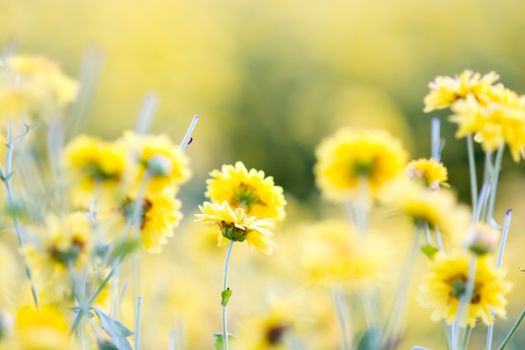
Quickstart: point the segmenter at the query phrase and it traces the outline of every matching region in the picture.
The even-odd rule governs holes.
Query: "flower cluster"
[[[468,70],[455,77],[437,77],[429,86],[430,92],[425,98],[425,112],[430,112],[436,110],[450,107],[453,113],[450,120],[459,126],[456,135],[459,139],[471,134],[477,142],[481,144],[484,150],[488,152],[494,151],[504,144],[508,145],[514,161],[518,161],[525,156],[525,97],[505,87],[500,83],[496,83],[499,77],[493,72],[483,76]]]

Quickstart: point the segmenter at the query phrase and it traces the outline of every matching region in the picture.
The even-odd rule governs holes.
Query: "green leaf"
[[[114,247],[110,254],[108,265],[111,266],[115,261],[122,260],[128,255],[132,253],[137,250],[140,246],[141,242],[140,238],[127,238],[127,239],[117,242]]]
[[[426,244],[428,245],[425,245],[420,248],[422,253],[426,255],[429,259],[433,259],[433,258],[438,251],[439,253],[439,248],[434,246],[430,244]]]
[[[380,333],[377,329],[371,328],[366,331],[362,336],[359,341],[357,345],[356,350],[385,350],[381,340]]]
[[[213,336],[215,340],[214,343],[214,350],[224,350],[224,346],[223,337],[222,333],[213,333]],[[230,335],[227,337],[230,339],[233,337]]]
[[[93,308],[101,323],[103,328],[108,334],[111,338],[111,341],[115,348],[119,350],[132,350],[131,346],[126,338],[134,334],[128,328],[118,321],[111,318],[107,315],[100,309],[95,307]]]
[[[232,292],[228,287],[227,289],[222,291],[221,294],[221,304],[222,306],[226,306],[231,298]]]

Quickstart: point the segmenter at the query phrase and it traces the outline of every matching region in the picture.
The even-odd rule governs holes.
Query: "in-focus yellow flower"
[[[282,187],[275,185],[273,177],[269,176],[265,177],[265,173],[259,170],[253,169],[248,170],[242,162],[238,161],[233,165],[223,165],[221,170],[213,170],[210,174],[211,178],[207,180],[207,190],[205,194],[210,200],[217,203],[221,203],[226,200],[232,209],[242,208],[247,215],[259,218],[269,218],[277,220],[284,220],[285,213],[284,208],[286,204]]]
[[[370,234],[364,235],[357,233],[354,226],[343,220],[326,220],[306,228],[303,236],[302,265],[309,279],[313,281],[329,287],[339,284],[348,284],[354,287],[377,282],[389,261],[389,254],[385,243],[381,239]]]
[[[49,110],[54,110],[65,107],[76,98],[78,91],[78,86],[76,81],[64,74],[59,66],[55,63],[42,56],[16,55],[8,57],[0,68],[0,104],[3,116],[11,118],[15,117],[19,117],[23,115],[30,116],[38,114],[45,114],[44,111]]]
[[[435,321],[444,320],[450,324],[455,321],[461,296],[466,292],[470,255],[465,253],[448,256],[439,252],[434,258],[420,290],[418,300],[423,307],[434,309],[430,317]],[[470,302],[466,319],[462,320],[463,325],[474,326],[479,317],[487,325],[493,324],[491,310],[497,315],[504,318],[506,314],[505,308],[507,304],[505,296],[511,289],[511,284],[504,280],[505,271],[496,268],[490,256],[478,258],[474,283],[474,288]]]
[[[129,195],[122,201],[118,210],[120,217],[119,232],[123,231],[126,220],[131,220],[136,210],[139,214],[139,226],[142,245],[145,250],[152,253],[160,253],[163,245],[167,244],[167,239],[173,236],[174,230],[179,224],[182,218],[181,207],[181,202],[175,196],[174,191],[164,190],[163,192],[155,193],[148,193],[144,196],[141,211],[136,209],[136,195]]]
[[[73,205],[83,208],[88,208],[91,202],[94,198],[104,201],[109,201],[114,199],[119,183],[123,176],[125,168],[125,152],[119,145],[103,141],[97,138],[84,135],[81,135],[72,140],[66,147],[64,151],[64,157],[67,168],[73,181],[72,196]]]
[[[385,131],[379,130],[364,130],[342,129],[332,136],[322,141],[316,150],[317,162],[314,169],[318,186],[326,198],[335,201],[343,201],[355,197],[361,189],[359,185],[364,181],[373,198],[381,187],[398,175],[404,169],[408,157],[400,142]]]
[[[202,213],[196,214],[197,221],[214,224],[218,225],[220,230],[219,241],[219,245],[226,239],[239,242],[246,241],[250,247],[255,248],[265,254],[271,254],[275,245],[271,239],[272,235],[273,221],[270,219],[259,219],[256,217],[247,215],[243,208],[238,208],[232,209],[226,200],[222,204],[205,202],[199,208]]]
[[[423,224],[427,224],[431,230],[438,228],[445,238],[454,246],[463,241],[469,226],[470,220],[470,213],[467,207],[458,203],[454,194],[449,189],[442,189],[439,191],[433,191],[419,184],[410,181],[400,180],[395,183],[383,192],[381,198],[384,204],[400,211],[414,222],[415,225],[419,227]]]
[[[169,187],[173,189],[185,182],[191,177],[191,171],[189,167],[189,160],[185,153],[165,135],[140,135],[130,131],[125,133],[123,138],[120,140],[133,158],[131,159],[137,166],[138,185],[142,180],[147,172],[148,176],[147,182],[148,192],[160,192]]]
[[[458,76],[453,77],[439,76],[429,84],[430,92],[424,99],[425,106],[424,111],[429,112],[439,109],[443,109],[449,107],[455,102],[460,99],[464,99],[467,95],[471,94],[481,103],[485,104],[489,102],[491,97],[492,91],[494,84],[499,78],[498,74],[491,72],[483,76],[479,73],[475,73],[469,70],[466,70]]]
[[[481,104],[470,94],[466,99],[456,102],[452,107],[453,114],[450,120],[458,125],[456,136],[460,138],[473,133],[475,141],[481,144],[486,153],[494,151],[503,144],[507,143],[514,161],[518,161],[525,156],[525,97],[518,95],[512,91],[501,87],[494,96],[495,101],[487,105]]]
[[[423,158],[411,161],[407,166],[408,178],[413,179],[421,180],[426,187],[433,189],[437,189],[441,186],[449,187],[446,181],[448,180],[448,172],[446,167],[441,163],[436,162],[434,159],[428,159]]]
[[[16,349],[27,350],[67,350],[75,348],[68,334],[69,325],[64,315],[56,307],[49,305],[43,305],[38,312],[33,306],[25,306],[20,308],[16,314],[15,329],[15,335],[18,347]]]
[[[239,334],[233,341],[233,349],[254,350],[283,350],[288,349],[285,342],[287,333],[291,331],[294,323],[293,315],[290,312],[289,308],[283,307],[278,307],[274,306],[263,315],[253,317],[243,320]]]

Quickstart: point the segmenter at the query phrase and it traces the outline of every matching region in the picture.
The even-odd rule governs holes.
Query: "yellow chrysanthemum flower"
[[[70,103],[76,98],[78,91],[78,86],[76,81],[64,74],[58,65],[44,57],[38,56],[19,55],[8,57],[0,67],[0,106],[2,106],[2,115],[5,117],[19,117],[23,115],[29,115],[42,114],[43,111],[64,107]]]
[[[278,307],[274,306],[263,315],[252,317],[242,321],[241,330],[240,328],[239,336],[233,339],[233,349],[246,350],[283,350],[288,349],[285,342],[287,333],[291,331],[294,324],[294,320],[289,308],[283,307]]]
[[[386,183],[394,178],[404,169],[408,157],[400,142],[385,131],[379,130],[364,130],[342,129],[332,136],[322,141],[316,150],[317,162],[314,169],[316,177],[316,182],[322,193],[326,198],[335,201],[343,201],[355,197],[360,190],[359,185],[361,180],[365,180],[373,198],[379,189]]]
[[[285,213],[284,208],[286,204],[282,187],[275,185],[273,177],[269,176],[265,177],[265,173],[259,170],[253,169],[248,170],[242,162],[238,161],[233,165],[223,165],[221,170],[213,170],[210,174],[211,178],[207,180],[207,189],[205,196],[215,203],[221,203],[226,200],[231,208],[244,208],[246,215],[279,220],[284,219]]]
[[[423,224],[427,224],[431,230],[438,228],[445,238],[454,246],[462,242],[468,229],[470,221],[470,211],[466,206],[458,203],[456,197],[450,190],[442,189],[439,191],[433,191],[425,187],[420,184],[404,180],[399,180],[383,192],[381,198],[384,204],[395,209],[399,210],[413,221],[416,226]]]
[[[463,137],[469,134],[473,134],[476,141],[482,145],[483,149],[487,152],[491,152],[495,150],[504,143],[508,144],[514,161],[518,161],[525,156],[525,97],[518,95],[512,91],[507,89],[501,88],[494,98],[495,102],[485,105],[476,100],[472,94],[465,99],[457,102],[452,106],[453,116],[451,116],[451,121],[458,124],[457,137]]]
[[[272,252],[275,245],[271,239],[272,235],[273,221],[270,219],[259,219],[253,216],[248,216],[243,208],[231,208],[227,201],[223,201],[222,204],[205,202],[199,208],[201,213],[196,215],[197,221],[214,224],[218,225],[220,229],[219,244],[226,239],[239,242],[246,241],[250,247],[255,248],[263,253],[268,255]]]
[[[49,305],[43,305],[38,312],[33,306],[25,306],[20,308],[16,314],[15,329],[15,334],[17,346],[16,348],[22,350],[67,350],[75,348],[72,342],[72,338],[68,334],[69,324],[65,317],[56,307]]]
[[[498,74],[491,72],[483,76],[479,73],[475,73],[469,70],[466,70],[458,76],[452,77],[442,76],[438,76],[434,81],[429,84],[430,92],[424,99],[425,106],[424,111],[429,112],[439,109],[443,109],[449,107],[458,100],[466,98],[467,95],[472,94],[481,103],[488,103],[491,97],[494,84],[499,78]]]
[[[123,138],[119,142],[123,143],[125,148],[131,153],[132,161],[138,166],[137,171],[137,183],[141,182],[146,173],[148,173],[148,181],[147,179],[148,192],[161,192],[168,187],[173,189],[185,182],[191,177],[191,171],[189,167],[189,159],[184,152],[165,135],[140,135],[130,131],[125,133]]]
[[[71,193],[72,199],[74,205],[82,208],[88,208],[91,202],[95,198],[104,201],[110,201],[114,199],[116,191],[124,173],[125,167],[125,152],[119,145],[103,141],[97,138],[84,135],[76,137],[71,143],[67,145],[64,151],[64,157],[67,169],[74,183]]]
[[[447,183],[448,177],[448,172],[446,167],[441,163],[437,162],[433,159],[428,159],[423,158],[411,161],[408,165],[407,168],[408,177],[411,179],[422,180],[425,186],[432,189],[436,189],[440,186],[450,187]]]
[[[461,296],[466,292],[470,255],[465,253],[448,256],[439,252],[434,258],[426,277],[420,289],[418,300],[423,307],[434,309],[430,317],[435,321],[444,320],[450,324],[455,321]],[[504,318],[507,314],[505,309],[507,302],[505,295],[511,288],[511,284],[504,280],[505,271],[496,268],[490,256],[478,258],[474,283],[474,288],[468,309],[468,314],[462,325],[474,326],[479,317],[487,326],[493,323],[491,310],[497,315]]]
[[[182,218],[181,207],[181,202],[175,196],[174,191],[166,190],[158,193],[147,193],[144,197],[140,215],[139,226],[142,245],[145,250],[151,253],[160,253],[163,245],[167,244],[167,239],[173,236],[174,230],[179,224]],[[136,209],[135,195],[127,195],[121,202],[117,210],[119,214],[118,227],[113,230],[121,233],[124,228],[126,221],[131,219]]]
[[[348,283],[352,286],[361,286],[375,282],[382,276],[382,272],[389,261],[389,254],[385,244],[380,238],[372,235],[359,235],[353,225],[343,220],[326,220],[306,228],[303,238],[302,261],[302,266],[307,275],[308,279],[332,288],[335,284],[344,284]]]
[[[48,216],[44,227],[37,230],[42,241],[41,250],[34,246],[28,246],[26,249],[29,262],[33,268],[38,281],[41,286],[38,288],[45,298],[55,301],[60,299],[69,294],[70,290],[70,268],[74,268],[78,270],[82,269],[85,265],[92,249],[92,234],[90,225],[87,217],[85,213],[76,212],[63,217],[59,217],[52,215]]]

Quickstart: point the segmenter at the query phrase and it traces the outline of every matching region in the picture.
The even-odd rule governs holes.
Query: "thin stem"
[[[333,299],[334,305],[338,319],[339,326],[340,330],[340,341],[342,350],[351,350],[351,343],[348,337],[349,333],[349,324],[347,314],[345,298],[344,294],[341,289],[338,287],[333,289]]]
[[[499,249],[497,261],[497,268],[501,267],[503,257],[507,239],[510,228],[511,219],[512,215],[512,209],[509,209],[506,213]],[[492,350],[493,337],[495,318],[495,314],[491,309],[491,317],[493,321],[489,326],[487,330],[486,345],[485,350]]]
[[[197,114],[192,119],[192,120],[186,132],[180,145],[180,149],[184,151],[186,150],[191,142],[190,143],[192,133],[196,126],[196,125],[200,118]]]
[[[441,158],[441,152],[443,144],[440,135],[440,119],[435,117],[431,119],[431,156],[436,162],[440,162]]]
[[[482,209],[485,207],[484,204],[486,201],[489,195],[492,185],[491,181],[490,180],[486,180],[483,185],[479,196],[479,201],[478,205],[474,211],[473,210],[473,215],[472,222],[475,223],[479,222],[481,218]]]
[[[477,196],[478,192],[477,177],[476,166],[475,162],[474,145],[472,135],[468,134],[467,137],[467,148],[469,167],[470,180],[471,192],[472,207],[474,211],[476,211],[477,205],[477,201],[478,197]]]
[[[460,298],[458,309],[456,314],[456,318],[454,323],[455,331],[453,341],[454,349],[457,349],[459,339],[462,339],[462,335],[461,337],[459,332],[465,330],[462,326],[464,320],[468,322],[469,309],[474,289],[474,285],[476,273],[477,265],[477,257],[473,255],[470,262],[466,288],[465,292]]]
[[[440,251],[443,252],[444,252],[444,247],[442,235],[440,231],[439,227],[436,226],[434,229],[435,234],[436,238],[436,242]]]
[[[521,323],[525,317],[525,308],[524,308],[516,321],[508,333],[499,347],[498,350],[504,350],[514,335]]]
[[[229,350],[228,332],[227,313],[227,303],[221,303],[222,309],[222,322],[223,330],[222,334],[223,336],[223,340],[224,350]],[[225,262],[224,267],[223,292],[228,289],[229,260],[230,262],[231,252],[234,244],[234,240],[230,240],[227,247]]]
[[[16,202],[14,197],[11,178],[13,174],[12,164],[15,145],[14,144],[12,132],[12,126],[10,122],[7,128],[6,159],[5,172],[2,177],[2,180],[6,188],[8,204],[11,209],[11,214],[14,226],[18,244],[26,277],[29,281],[33,300],[37,309],[39,309],[40,305],[37,291],[33,280],[32,271],[27,261],[25,249],[25,242],[23,230],[16,209]]]
[[[141,320],[142,300],[142,296],[139,296],[137,299],[136,315],[135,334],[135,350],[139,350],[140,348],[140,328]]]
[[[170,331],[169,336],[169,345],[168,349],[171,350],[175,350],[176,348],[176,332],[174,331]]]
[[[491,181],[492,185],[491,192],[489,199],[488,209],[486,219],[487,223],[492,219],[494,212],[497,190],[499,180],[499,176],[501,171],[502,162],[505,146],[504,144],[501,144],[497,152]]]

